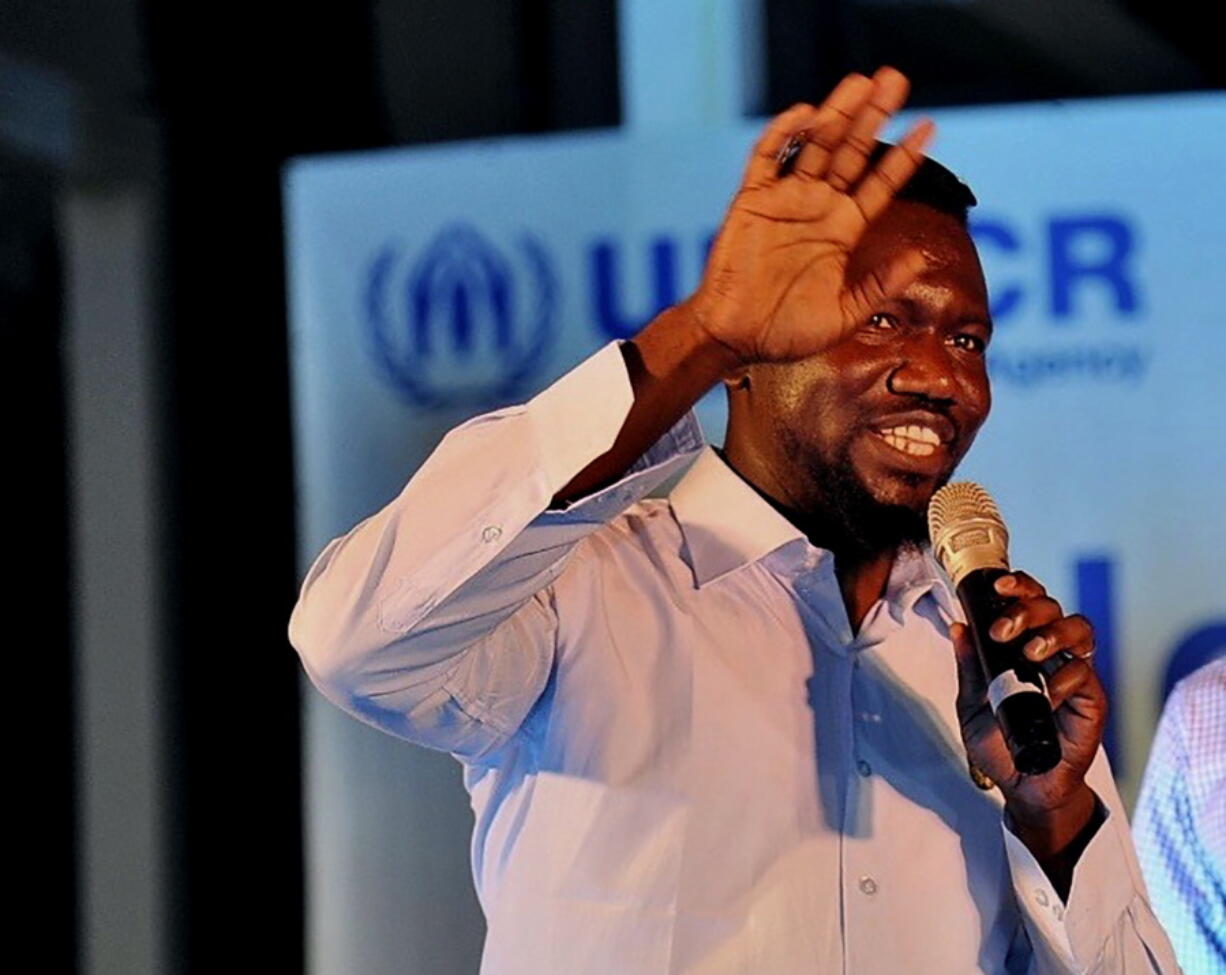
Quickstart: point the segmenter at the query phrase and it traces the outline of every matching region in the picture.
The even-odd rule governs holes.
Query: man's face
[[[925,508],[934,491],[948,480],[990,411],[990,395],[985,353],[991,330],[986,283],[971,238],[955,219],[920,204],[897,200],[869,229],[853,253],[848,273],[852,281],[873,270],[880,272],[909,250],[920,250],[926,259],[926,270],[845,339],[819,355],[791,364],[754,367],[748,412],[755,439],[764,436],[775,442],[775,466],[791,467],[778,479],[812,488],[782,500],[797,507],[837,515],[852,523],[868,520],[901,537],[872,539],[872,544],[922,539]]]

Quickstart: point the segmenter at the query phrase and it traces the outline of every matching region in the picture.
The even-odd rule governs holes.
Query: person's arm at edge
[[[1174,686],[1167,699],[1151,747],[1137,801],[1133,823],[1139,861],[1156,910],[1188,972],[1213,971],[1215,965],[1226,972],[1226,898],[1221,897],[1226,885],[1214,868],[1214,858],[1199,831],[1191,790],[1195,779],[1192,756],[1209,763],[1215,750],[1202,741],[1190,741],[1187,727],[1195,708],[1193,677],[1186,677]],[[1206,683],[1195,689],[1213,692]]]

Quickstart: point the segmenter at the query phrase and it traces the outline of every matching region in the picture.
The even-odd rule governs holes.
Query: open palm
[[[884,300],[902,290],[923,268],[923,257],[913,254],[892,267],[875,269],[853,283],[846,278],[850,254],[870,223],[918,168],[933,130],[932,122],[920,122],[871,169],[868,162],[879,130],[906,99],[908,80],[893,68],[882,68],[870,79],[860,74],[846,77],[820,107],[798,104],[775,118],[755,146],[742,183],[713,246],[703,281],[689,304],[712,337],[734,351],[743,362],[786,362],[818,353],[841,339]],[[780,164],[785,153],[800,146],[790,166]]]

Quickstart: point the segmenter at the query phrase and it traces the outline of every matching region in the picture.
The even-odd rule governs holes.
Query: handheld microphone
[[[988,683],[988,698],[1017,770],[1026,774],[1040,774],[1054,768],[1062,756],[1043,671],[1023,655],[1025,633],[1001,644],[989,637],[988,629],[1013,600],[995,592],[995,580],[1008,573],[1008,533],[995,503],[984,489],[971,481],[947,484],[933,495],[928,510],[929,533],[934,554],[953,582],[968,623],[968,629]]]

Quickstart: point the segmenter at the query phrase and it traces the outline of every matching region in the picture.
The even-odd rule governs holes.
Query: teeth
[[[879,435],[892,447],[902,452],[917,456],[930,456],[935,452],[941,441],[935,431],[928,427],[917,425],[907,425],[879,431]]]
[[[936,449],[931,443],[924,443],[887,433],[883,435],[883,439],[891,446],[900,451],[917,456],[928,456],[935,453]]]

